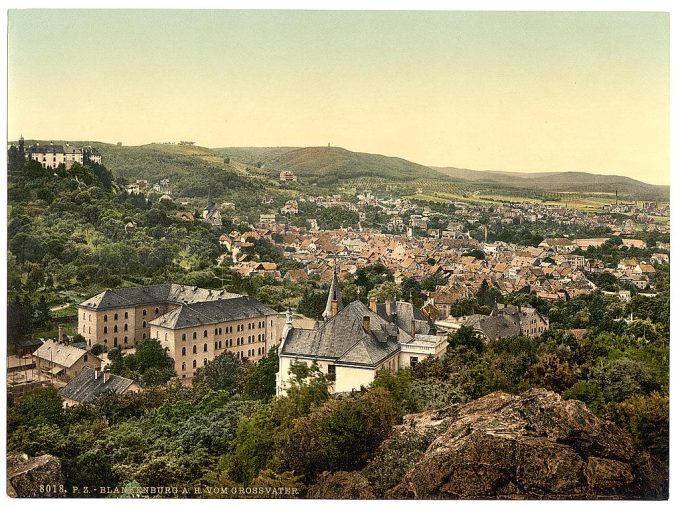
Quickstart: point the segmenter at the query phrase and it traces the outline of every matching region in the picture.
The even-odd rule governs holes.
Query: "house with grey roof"
[[[100,368],[102,363],[101,359],[86,350],[52,340],[46,340],[38,349],[33,352],[32,357],[41,379],[53,381],[57,380],[62,381],[69,381],[77,376],[84,367],[96,368]]]
[[[58,390],[59,396],[63,398],[65,406],[73,406],[94,401],[97,397],[112,394],[121,394],[133,392],[138,392],[142,389],[134,380],[124,377],[112,374],[107,371],[86,367],[81,370],[79,374],[65,386]]]
[[[462,324],[473,329],[488,341],[493,341],[502,338],[523,335],[529,337],[538,337],[549,329],[549,319],[530,306],[516,306],[496,303],[490,315],[475,314],[468,317]]]
[[[340,294],[339,283],[335,272],[331,285],[323,322],[312,329],[297,328],[293,326],[292,315],[288,314],[282,333],[279,348],[279,371],[277,375],[277,394],[285,393],[289,386],[290,368],[295,363],[315,364],[329,377],[332,392],[349,392],[371,384],[380,368],[395,372],[402,367],[411,367],[427,357],[441,356],[446,349],[446,335],[437,335],[433,326],[424,314],[410,303],[402,302],[393,302],[380,305],[373,299],[368,306],[357,300],[344,307]]]

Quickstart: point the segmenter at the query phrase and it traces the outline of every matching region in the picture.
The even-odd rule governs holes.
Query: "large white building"
[[[82,164],[88,160],[101,165],[101,156],[96,150],[91,147],[78,148],[67,143],[66,145],[55,145],[51,143],[48,145],[43,145],[37,144],[29,147],[27,151],[27,157],[31,160],[38,161],[45,169],[56,169],[60,164],[64,164],[68,170],[75,162]]]
[[[330,379],[332,392],[348,392],[370,384],[380,369],[387,369],[394,372],[401,368],[412,367],[428,357],[442,357],[447,345],[447,335],[436,335],[434,326],[423,313],[409,302],[390,302],[380,305],[373,298],[368,306],[357,300],[347,306],[343,306],[336,272],[332,281],[326,308],[323,314],[324,320],[313,329],[294,328],[292,321],[292,315],[288,314],[282,333],[282,339],[279,348],[279,371],[277,375],[277,394],[284,394],[288,388],[290,376],[289,369],[293,363],[300,362],[310,365],[315,362]]]

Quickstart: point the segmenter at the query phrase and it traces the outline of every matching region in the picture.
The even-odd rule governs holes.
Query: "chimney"
[[[375,313],[377,313],[377,298],[375,297],[371,297],[369,300],[369,309]]]
[[[63,325],[59,323],[58,328],[58,341],[60,344],[64,343]]]
[[[370,333],[370,316],[364,316],[363,319],[363,328],[366,333]]]
[[[410,328],[410,335],[413,337],[415,337],[416,331],[416,323],[414,318],[411,319]]]
[[[103,382],[106,383],[109,379],[110,375],[109,370],[108,368],[104,368],[103,373]]]
[[[99,368],[95,368],[94,371],[94,379],[97,380],[99,376],[100,371]]]

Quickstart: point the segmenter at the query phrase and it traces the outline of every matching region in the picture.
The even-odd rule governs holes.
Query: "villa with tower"
[[[368,306],[357,300],[344,307],[342,300],[337,272],[334,272],[322,321],[312,329],[294,328],[291,313],[288,312],[279,347],[279,370],[276,377],[277,395],[285,393],[289,385],[291,364],[298,362],[309,364],[316,363],[331,382],[331,391],[336,393],[357,390],[370,384],[380,369],[387,369],[394,372],[405,367],[412,367],[428,357],[441,357],[446,350],[447,335],[438,335],[432,322],[416,307],[411,302],[393,301],[379,304],[375,298],[370,299]]]

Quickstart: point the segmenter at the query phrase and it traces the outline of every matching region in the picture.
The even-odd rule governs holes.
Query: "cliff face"
[[[59,491],[59,486],[64,484],[64,480],[59,459],[50,455],[45,455],[37,457],[29,457],[25,455],[13,455],[7,457],[7,493],[10,497],[23,498],[61,497],[65,495]]]
[[[613,424],[593,415],[581,401],[562,400],[558,394],[544,390],[534,389],[517,396],[500,393],[494,393],[467,404],[436,412],[407,416],[406,422],[420,428],[428,426],[428,422],[441,423],[443,416],[449,424],[445,432],[434,440],[420,459],[399,484],[387,493],[387,498],[457,498],[468,499],[493,498],[516,499],[664,499],[668,493],[668,476],[666,467],[647,454],[640,452],[629,436]]]

